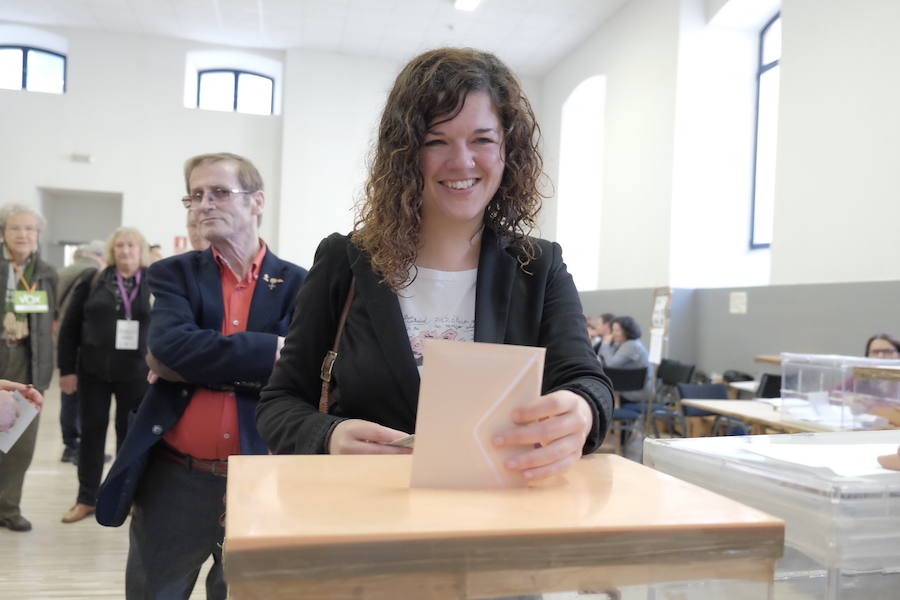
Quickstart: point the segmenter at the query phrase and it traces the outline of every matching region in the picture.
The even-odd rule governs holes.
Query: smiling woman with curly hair
[[[416,260],[421,238],[423,177],[420,167],[420,155],[429,128],[458,116],[469,93],[478,92],[487,93],[500,120],[505,166],[500,184],[484,212],[483,224],[500,240],[514,242],[520,249],[519,261],[524,265],[534,258],[535,246],[527,236],[535,226],[535,219],[541,204],[539,185],[543,164],[538,148],[540,131],[530,104],[512,73],[493,55],[469,49],[441,49],[424,53],[408,64],[398,76],[382,116],[364,201],[352,240],[371,257],[372,265],[395,290],[408,282],[408,269]]]
[[[258,429],[275,453],[403,453],[409,450],[387,445],[414,430],[424,339],[433,338],[546,347],[542,395],[519,410],[495,444],[522,448],[506,465],[529,479],[542,479],[565,471],[583,454],[600,446],[611,414],[611,388],[589,343],[580,301],[557,244],[530,237],[541,200],[539,181],[542,174],[538,127],[530,105],[513,73],[495,56],[478,50],[443,48],[416,56],[398,75],[383,112],[363,202],[351,235],[332,234],[320,244],[312,270],[298,297],[298,306],[282,353],[257,410]],[[337,337],[340,355],[330,371],[333,403],[320,407],[320,366]]]

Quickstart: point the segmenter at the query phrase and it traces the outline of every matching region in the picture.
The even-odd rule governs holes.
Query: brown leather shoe
[[[94,506],[78,503],[77,503],[63,516],[62,521],[64,523],[74,523],[94,514],[95,510]]]
[[[21,532],[31,531],[32,525],[27,519],[20,515],[2,519],[0,519],[0,527],[6,527],[12,531]]]

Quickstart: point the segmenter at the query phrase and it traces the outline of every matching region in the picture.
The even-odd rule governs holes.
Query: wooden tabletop
[[[752,425],[775,428],[786,432],[793,433],[825,431],[835,431],[830,427],[811,422],[787,418],[771,404],[756,400],[710,400],[684,399],[680,402],[686,406],[690,406],[727,416],[739,418]]]
[[[731,388],[742,392],[754,394],[758,390],[760,381],[755,380],[749,381],[739,381],[729,382],[728,385]]]
[[[781,365],[781,359],[780,355],[776,354],[763,354],[754,356],[754,361],[757,362],[777,365]]]
[[[900,381],[900,367],[891,367],[883,366],[879,367],[853,366],[854,377],[861,379],[872,379],[892,381]]]
[[[232,456],[229,467],[225,551],[226,575],[234,598],[398,597],[472,597],[583,589],[588,586],[717,577],[765,581],[771,578],[774,561],[782,552],[783,522],[763,513],[615,455],[593,455],[580,461],[562,480],[536,487],[499,490],[410,489],[411,456]]]

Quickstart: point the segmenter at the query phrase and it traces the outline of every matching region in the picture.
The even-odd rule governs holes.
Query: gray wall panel
[[[689,290],[674,289],[669,342],[666,356],[694,364],[706,373],[721,373],[728,369],[739,369],[755,375],[765,372],[779,372],[777,367],[755,363],[752,358],[758,354],[776,354],[781,351],[862,355],[865,340],[874,333],[887,332],[900,337],[900,281],[842,284],[820,284]],[[637,319],[644,330],[644,343],[649,345],[649,330],[653,289],[642,289],[590,291],[581,294],[585,314],[606,312],[631,315]],[[748,311],[744,314],[729,314],[729,294],[733,291],[746,291]]]

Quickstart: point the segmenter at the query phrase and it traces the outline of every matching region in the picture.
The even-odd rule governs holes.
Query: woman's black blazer
[[[118,299],[115,267],[107,267],[96,278],[97,270],[88,268],[79,277],[71,294],[71,299],[61,324],[58,345],[58,362],[61,376],[76,373],[106,382],[122,382],[145,378],[148,370],[145,360],[147,335],[150,318],[150,293],[146,278],[146,269],[141,269],[142,277],[138,293],[132,306],[133,318],[139,321],[139,345],[137,350],[115,350],[116,320],[125,318],[124,306]]]
[[[325,441],[334,424],[346,418],[364,419],[410,433],[414,431],[420,381],[397,298],[372,269],[367,256],[345,236],[334,233],[319,244],[312,269],[301,291],[283,351],[257,407],[257,429],[274,453],[314,454],[326,452]],[[558,244],[535,239],[541,255],[523,269],[517,261],[515,249],[501,245],[490,231],[484,230],[476,284],[475,341],[546,347],[543,394],[566,388],[586,398],[594,414],[594,422],[583,451],[591,452],[601,444],[612,414],[612,389],[588,340],[585,320],[573,280],[566,270]],[[356,279],[356,293],[350,309],[333,374],[335,394],[330,414],[320,414],[317,407],[321,388],[320,369],[323,358],[333,344],[338,320],[345,302],[352,277]]]

